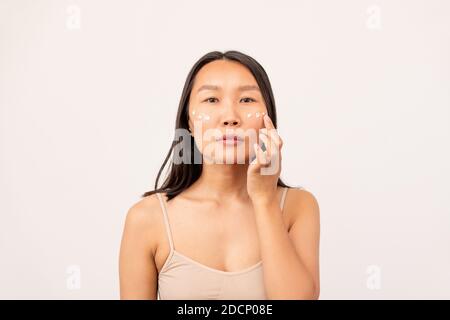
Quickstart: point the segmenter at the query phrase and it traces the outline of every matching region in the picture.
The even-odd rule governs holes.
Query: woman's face
[[[211,163],[249,163],[248,159],[254,155],[253,144],[258,141],[258,130],[264,127],[263,116],[267,111],[265,103],[256,80],[248,69],[236,61],[216,60],[203,66],[196,75],[190,96],[188,109],[189,113],[189,127],[194,137],[196,143],[203,156],[204,161]],[[237,137],[223,139],[224,134],[236,135]]]

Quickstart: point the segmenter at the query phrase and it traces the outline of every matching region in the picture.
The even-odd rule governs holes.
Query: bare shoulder
[[[157,295],[157,270],[154,260],[160,228],[157,220],[159,211],[159,200],[156,195],[150,195],[134,203],[128,210],[126,214],[120,250],[119,261],[120,287],[120,293],[121,299],[156,299]]]
[[[317,199],[312,192],[304,188],[297,187],[293,187],[288,190],[286,200],[287,204],[286,206],[291,212],[295,220],[301,216],[308,216],[318,218],[320,211],[319,204]]]
[[[147,227],[151,227],[154,223],[157,214],[159,213],[160,209],[159,201],[155,193],[151,195],[141,199],[135,203],[131,205],[126,214],[126,222],[135,227],[140,227],[144,226]]]
[[[126,214],[124,232],[131,234],[147,245],[151,249],[153,253],[156,248],[157,242],[157,234],[159,234],[160,219],[161,211],[159,201],[156,194],[153,194],[144,198],[131,205]]]
[[[320,239],[320,229],[319,206],[316,197],[309,191],[303,188],[293,188],[289,190],[286,201],[288,201],[290,213],[293,218],[293,224],[289,232],[290,237],[298,255],[313,278],[314,284],[314,292],[313,299],[318,299],[320,292],[320,269],[319,265]]]

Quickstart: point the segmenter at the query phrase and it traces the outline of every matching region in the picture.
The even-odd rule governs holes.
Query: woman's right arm
[[[120,299],[144,299],[157,300],[157,269],[154,262],[154,256],[156,245],[153,229],[155,225],[152,220],[152,208],[148,205],[149,199],[144,198],[129,209],[126,216],[120,248],[119,263],[120,291]]]

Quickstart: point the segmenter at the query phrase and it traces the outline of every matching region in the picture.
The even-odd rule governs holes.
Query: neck
[[[195,183],[197,189],[208,193],[208,197],[216,199],[233,198],[248,198],[247,185],[247,174],[248,164],[205,164],[204,162],[201,175]]]

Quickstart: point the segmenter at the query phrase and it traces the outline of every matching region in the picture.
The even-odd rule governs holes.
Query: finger
[[[270,158],[272,153],[272,150],[274,146],[272,141],[271,140],[266,134],[265,132],[261,132],[259,136],[261,141],[264,143],[266,149],[265,152],[268,158]]]
[[[271,150],[269,138],[263,135],[261,135],[261,140],[264,144],[265,148],[264,152],[261,145],[258,147],[261,149],[264,158],[262,162],[263,165],[267,165],[270,164],[271,158],[271,154],[270,150]]]
[[[259,130],[269,136],[270,138],[273,142],[278,148],[279,149],[281,149],[283,143],[281,138],[278,134],[277,130],[275,129],[271,129],[263,128]]]
[[[268,115],[266,113],[263,118],[264,124],[266,128],[271,129],[275,129],[274,125],[272,121]]]
[[[255,147],[255,143],[253,146],[254,150],[254,154],[255,154],[253,159],[250,163],[251,166],[254,166],[258,164],[257,154],[256,150],[257,151]]]
[[[258,153],[258,161],[262,166],[266,166],[269,163],[266,152],[262,150],[261,146],[257,145]]]
[[[260,165],[258,154],[258,144],[256,143],[253,144],[254,154],[254,158],[252,162],[251,163],[251,164],[256,165]]]
[[[254,146],[255,153],[257,161],[258,164],[264,166],[267,162],[267,160],[264,153],[257,143],[255,143]]]
[[[273,129],[269,130],[269,135],[272,139],[279,149],[281,149],[283,142],[276,129]]]
[[[281,159],[281,153],[279,149],[275,143],[268,137],[263,133],[261,135],[261,139],[264,143],[266,146],[267,152],[266,150],[266,155],[269,165],[272,161],[279,162]]]

